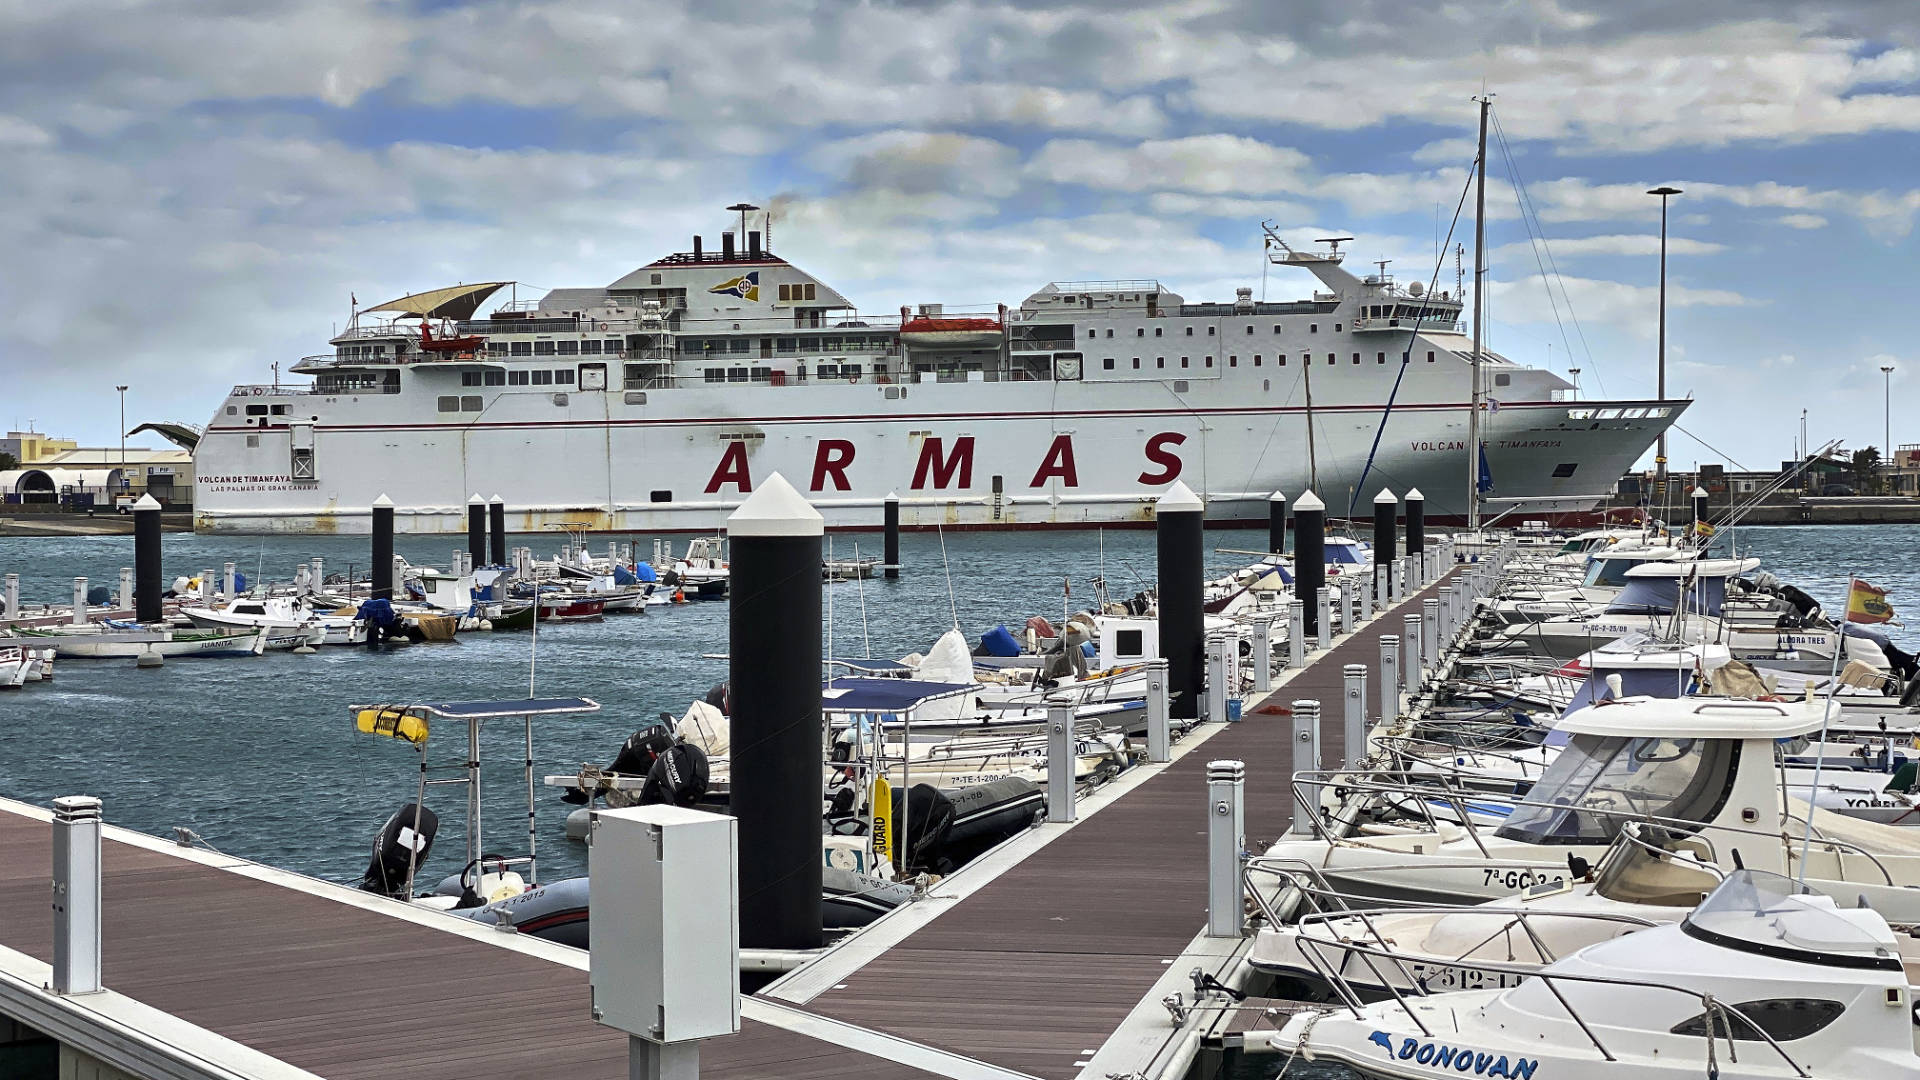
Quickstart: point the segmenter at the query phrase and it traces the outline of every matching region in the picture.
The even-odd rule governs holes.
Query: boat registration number
[[[1507,869],[1485,868],[1483,872],[1483,886],[1490,887],[1497,886],[1515,891],[1529,889],[1539,886],[1564,884],[1566,880],[1564,873],[1518,869]]]
[[[1497,971],[1411,962],[1407,965],[1409,974],[1416,984],[1428,990],[1441,992],[1461,990],[1504,989],[1519,985],[1527,976]]]

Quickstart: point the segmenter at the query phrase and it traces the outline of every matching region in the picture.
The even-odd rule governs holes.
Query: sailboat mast
[[[1475,261],[1473,300],[1472,352],[1470,357],[1471,387],[1467,448],[1467,526],[1470,531],[1478,529],[1480,516],[1480,447],[1479,416],[1481,405],[1481,358],[1482,354],[1485,229],[1485,187],[1488,119],[1491,95],[1479,97],[1480,109],[1476,170]]]

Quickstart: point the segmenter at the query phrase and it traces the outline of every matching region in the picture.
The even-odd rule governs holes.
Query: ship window
[[[1136,328],[1136,337],[1144,337],[1145,333],[1144,328]]]
[[[749,375],[749,368],[745,367],[728,368],[728,382],[744,382],[748,381]]]
[[[1097,329],[1089,329],[1089,338],[1094,338],[1098,336],[1098,332]]]
[[[1156,357],[1156,368],[1165,369],[1165,357]]]
[[[483,410],[482,397],[478,395],[468,395],[460,397],[460,405],[461,411],[470,412],[479,412]]]
[[[650,492],[650,502],[655,503],[666,503],[672,501],[672,491],[668,489],[657,489]]]
[[[252,449],[258,448],[260,444],[260,437],[256,434],[250,434],[246,436],[246,442],[247,448]]]
[[[263,416],[268,415],[268,410],[267,406],[263,404],[246,406],[246,412],[248,416]]]
[[[507,372],[508,380],[508,385],[524,386],[529,384],[529,372],[525,370],[514,370]]]
[[[708,368],[704,370],[704,381],[708,383],[720,383],[725,381],[725,370],[722,368]]]
[[[1175,380],[1172,385],[1173,392],[1177,394],[1187,393],[1189,390],[1189,383],[1184,380]]]
[[[792,353],[798,351],[800,340],[796,337],[782,337],[776,339],[775,348],[778,353]]]
[[[1329,353],[1327,356],[1327,363],[1331,366],[1337,364],[1337,358],[1335,354]]]
[[[624,394],[624,403],[627,405],[636,405],[643,406],[647,404],[647,394],[644,392],[630,392]]]
[[[1110,357],[1103,359],[1103,370],[1115,370],[1115,359]]]
[[[225,407],[225,414],[230,416],[237,415],[238,410],[237,407],[229,405]]]
[[[1411,356],[1410,351],[1403,351],[1402,356],[1402,361],[1403,365],[1410,362]]]
[[[1114,336],[1114,332],[1112,328],[1107,328],[1105,334],[1106,337],[1110,339]]]
[[[554,382],[558,384],[570,384],[574,383],[575,377],[574,369],[569,368],[554,370]]]
[[[479,372],[462,372],[462,386],[478,386],[482,385],[482,374]]]
[[[555,393],[551,395],[552,403],[556,406],[566,406],[569,402],[569,395],[566,393]]]
[[[622,343],[621,339],[607,339],[604,343],[604,351],[608,354],[616,354],[620,352],[622,348]]]
[[[491,370],[483,373],[483,384],[487,386],[500,386],[505,385],[506,379],[506,372],[502,370]]]
[[[816,299],[816,283],[809,282],[804,284],[804,300],[811,301]]]
[[[1426,357],[1427,362],[1435,362],[1435,351],[1429,350]]]
[[[1214,359],[1210,354],[1204,358],[1204,366],[1208,368],[1212,368]]]
[[[1190,367],[1190,358],[1186,356],[1182,356],[1180,359],[1180,365],[1183,369]]]
[[[1562,463],[1557,465],[1554,469],[1552,475],[1555,478],[1569,478],[1573,476],[1578,466],[1577,462],[1575,463]]]
[[[850,379],[856,379],[861,376],[863,369],[863,365],[859,364],[844,364],[841,368],[841,374]]]
[[[1208,336],[1215,336],[1216,327],[1210,325],[1207,329],[1208,329]]]
[[[783,283],[778,288],[778,299],[783,302],[792,300],[792,285]]]
[[[772,370],[768,367],[756,366],[750,369],[750,377],[751,381],[764,381],[770,379]]]
[[[828,364],[823,362],[818,365],[816,373],[820,378],[831,378],[838,377],[839,373],[839,366],[835,364]]]
[[[1229,360],[1229,367],[1238,367],[1238,359],[1237,355],[1230,355]]]
[[[596,355],[601,353],[602,349],[602,343],[598,338],[579,341],[578,346],[580,354]]]
[[[1135,356],[1132,360],[1132,368],[1138,371],[1141,367],[1141,358]]]
[[[577,355],[580,351],[579,347],[580,343],[573,340],[560,340],[555,343],[556,349],[558,355]]]
[[[1507,386],[1511,384],[1511,375],[1508,373],[1497,373],[1494,378],[1494,384],[1497,386]]]
[[[1163,328],[1157,326],[1154,331],[1156,337],[1160,337],[1163,336]]]
[[[1382,352],[1377,353],[1376,363],[1383,365],[1386,363],[1386,355],[1383,350]]]
[[[1273,333],[1277,335],[1282,332],[1282,328],[1281,324],[1274,324],[1272,328]]]
[[[508,344],[504,341],[487,341],[487,350],[490,354],[499,355],[505,355],[508,350]]]
[[[437,411],[441,413],[454,413],[459,411],[459,396],[438,396],[437,401]],[[257,437],[250,437],[250,439],[257,439]]]
[[[510,343],[510,354],[514,356],[528,356],[532,355],[532,343],[528,341],[514,341]]]
[[[1317,323],[1313,323],[1315,324],[1310,324],[1309,331],[1311,333],[1317,333]]]
[[[1271,387],[1269,379],[1263,379],[1263,392],[1270,392]]]
[[[1254,335],[1254,327],[1250,324],[1245,327],[1245,329],[1248,336]]]
[[[1255,354],[1253,358],[1253,366],[1258,367],[1263,366],[1262,357],[1260,354]]]
[[[1762,1042],[1761,1030],[1775,1041],[1791,1041],[1807,1037],[1823,1029],[1840,1017],[1846,1008],[1841,1002],[1823,999],[1777,998],[1743,1002],[1731,1006],[1731,1010],[1739,1015],[1740,1021],[1730,1023],[1733,1017],[1723,1014],[1714,1018],[1702,1013],[1673,1026],[1669,1031],[1676,1035],[1702,1037],[1723,1033],[1731,1028],[1733,1040]]]
[[[1336,323],[1334,326],[1334,332],[1339,333],[1343,332],[1342,324]]]
[[[534,385],[551,385],[553,382],[553,372],[548,369],[536,369],[531,372],[531,383]]]
[[[1190,325],[1185,328],[1186,336],[1194,336],[1194,328]]]
[[[1362,360],[1361,354],[1357,352],[1352,354],[1352,363],[1356,365],[1360,364]]]

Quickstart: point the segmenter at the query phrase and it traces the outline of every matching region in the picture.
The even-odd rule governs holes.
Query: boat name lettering
[[[1565,875],[1543,871],[1485,868],[1483,885],[1488,886],[1498,885],[1508,889],[1526,889],[1548,884],[1565,884]]]
[[[916,491],[970,490],[974,485],[976,438],[968,434],[949,438],[922,434],[909,489]],[[853,491],[850,470],[856,466],[857,445],[848,439],[824,438],[816,440],[808,490],[813,493]],[[750,456],[761,443],[741,437],[728,437],[704,489],[709,496],[730,485],[742,494],[752,493],[753,485]],[[1067,489],[1080,486],[1074,436],[1060,432],[1054,435],[1027,487],[1039,490],[1055,484]],[[1160,432],[1147,438],[1142,453],[1152,467],[1138,475],[1138,483],[1151,486],[1169,484],[1181,475],[1185,463],[1176,451],[1188,438],[1183,432]],[[291,477],[262,478],[215,477],[202,479],[202,483],[291,481]]]
[[[218,484],[250,484],[290,482],[293,478],[288,475],[253,475],[229,474],[224,475],[200,476],[196,482]]]
[[[1468,1075],[1509,1078],[1513,1080],[1531,1080],[1539,1063],[1534,1059],[1493,1054],[1405,1036],[1397,1049],[1393,1045],[1392,1037],[1384,1031],[1373,1031],[1368,1042],[1381,1046],[1390,1057],[1430,1066],[1438,1070]]]
[[[1561,440],[1555,439],[1538,439],[1534,440],[1497,440],[1494,444],[1497,448],[1508,449],[1550,449],[1559,448],[1563,445]]]
[[[1465,441],[1430,441],[1418,440],[1410,443],[1410,448],[1416,452],[1457,451],[1465,450]]]

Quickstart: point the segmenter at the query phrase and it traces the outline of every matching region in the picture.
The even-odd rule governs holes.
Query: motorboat
[[[37,682],[50,677],[55,653],[49,648],[21,644],[0,643],[0,689],[18,689],[30,682]]]
[[[1262,859],[1277,869],[1310,865],[1342,892],[1426,903],[1478,902],[1572,879],[1571,862],[1596,863],[1628,821],[1646,821],[1705,838],[1717,864],[1799,873],[1818,888],[1865,896],[1895,918],[1920,920],[1920,841],[1910,830],[1848,818],[1809,806],[1783,792],[1776,743],[1821,730],[1831,716],[1827,704],[1700,697],[1673,699],[1634,697],[1600,702],[1562,717],[1553,733],[1567,743],[1523,797],[1449,784],[1442,776],[1304,772],[1294,778],[1298,817],[1313,832],[1293,835],[1271,846]],[[1404,809],[1411,792],[1416,810],[1441,800],[1454,808],[1445,820],[1429,811],[1412,817]],[[1477,823],[1495,814],[1501,823],[1489,829]]]
[[[330,608],[316,606],[310,598],[281,596],[251,597],[235,597],[219,606],[183,607],[178,614],[198,627],[217,630],[236,630],[317,628],[320,633],[319,645],[359,645],[365,643],[367,628],[352,605]]]
[[[273,650],[290,650],[300,646],[317,644],[322,631],[316,626],[225,628],[200,631],[130,624],[96,623],[80,627],[52,627],[16,630],[17,635],[44,643],[62,658],[85,659],[135,659],[148,654],[170,659],[186,657],[227,658],[256,655]]]
[[[1821,1076],[1884,1080],[1920,1075],[1914,1011],[1920,940],[1849,892],[1840,897],[1782,876],[1746,869],[1732,874],[1681,921],[1599,941],[1535,971],[1514,987],[1408,995],[1368,1006],[1344,997],[1342,1010],[1299,1012],[1264,1042],[1308,1060],[1332,1060],[1374,1077],[1406,1078],[1468,1075],[1526,1080],[1777,1080]]]

